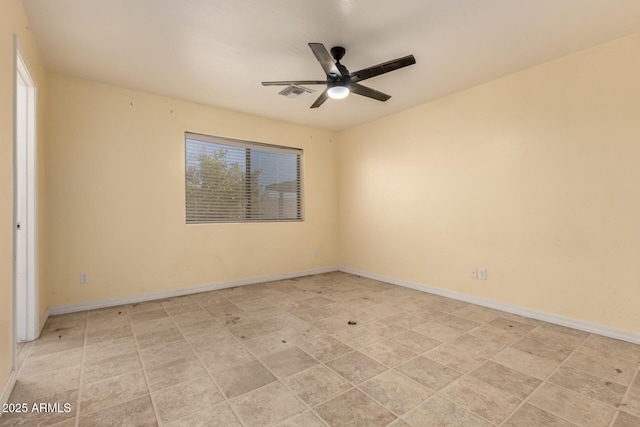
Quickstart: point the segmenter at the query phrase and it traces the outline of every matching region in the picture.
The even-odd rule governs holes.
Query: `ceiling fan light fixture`
[[[350,92],[348,88],[348,87],[341,85],[336,85],[329,87],[327,92],[329,97],[333,99],[342,99],[346,98],[349,94]]]

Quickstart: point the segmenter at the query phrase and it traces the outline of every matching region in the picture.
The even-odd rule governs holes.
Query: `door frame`
[[[14,36],[14,182],[14,343],[35,340],[39,335],[39,303],[37,282],[36,235],[36,151],[37,123],[36,118],[37,86],[25,57],[21,52],[17,36]],[[23,196],[25,201],[20,201]]]

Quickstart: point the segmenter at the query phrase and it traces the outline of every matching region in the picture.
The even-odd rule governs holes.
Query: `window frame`
[[[228,223],[263,223],[286,222],[304,222],[304,200],[303,163],[304,150],[300,148],[230,138],[190,132],[185,132],[184,139],[184,150],[185,168],[184,172],[185,206],[185,224],[190,225]],[[290,154],[296,155],[296,177],[295,181],[296,189],[296,218],[272,218],[262,219],[249,217],[251,206],[251,180],[245,178],[245,192],[246,214],[244,218],[224,219],[207,219],[189,220],[188,210],[187,175],[189,169],[188,140],[246,149],[245,174],[247,178],[251,177],[251,150]]]

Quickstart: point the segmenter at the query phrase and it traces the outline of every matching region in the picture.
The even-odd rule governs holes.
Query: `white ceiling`
[[[640,0],[158,0],[23,0],[32,30],[49,71],[296,123],[337,130],[369,121],[640,30]],[[336,44],[348,50],[342,62],[352,71],[410,54],[415,55],[418,64],[364,81],[365,85],[392,95],[391,99],[384,103],[352,94],[344,100],[329,100],[317,110],[308,108],[322,90],[322,86],[311,86],[317,92],[290,99],[277,94],[283,87],[263,87],[260,81],[310,79],[325,79],[325,74],[308,46],[308,42],[321,42],[329,49]]]

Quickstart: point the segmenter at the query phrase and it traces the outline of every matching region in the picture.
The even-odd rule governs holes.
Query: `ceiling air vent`
[[[290,85],[278,93],[289,98],[293,98],[297,97],[306,93],[312,93],[315,91],[314,90],[300,86],[296,85]]]

